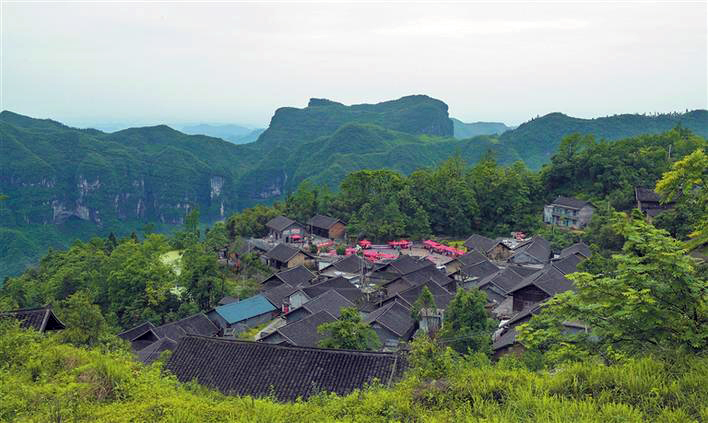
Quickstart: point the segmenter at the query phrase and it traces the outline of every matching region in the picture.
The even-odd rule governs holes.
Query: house
[[[302,306],[292,310],[284,316],[285,320],[289,323],[295,322],[323,310],[334,316],[335,318],[339,318],[342,308],[349,307],[356,307],[356,305],[334,289],[330,289],[325,292],[303,304]]]
[[[275,246],[264,255],[266,257],[268,265],[269,265],[277,269],[288,269],[308,264],[312,264],[314,258],[309,254],[297,248],[294,248],[282,243]]]
[[[217,307],[207,313],[208,318],[217,326],[222,330],[225,336],[242,332],[249,328],[254,327],[272,320],[278,313],[278,309],[263,295],[257,295],[241,301]]]
[[[570,255],[574,255],[581,259],[581,260],[586,259],[591,257],[592,253],[589,247],[584,242],[580,242],[572,245],[563,249],[559,254],[559,258],[564,258]]]
[[[406,341],[410,339],[415,331],[416,323],[411,316],[411,309],[396,301],[392,301],[375,310],[368,315],[364,322],[372,327],[377,334],[381,342],[382,346],[391,348],[397,346],[400,341]]]
[[[317,347],[320,341],[326,338],[326,335],[318,332],[318,327],[323,324],[335,321],[338,319],[325,310],[321,310],[304,318],[288,324],[277,329],[272,333],[260,339],[259,342],[282,345],[286,345],[308,347]]]
[[[543,304],[538,304],[516,314],[508,321],[504,325],[501,332],[493,342],[492,346],[493,356],[495,360],[506,354],[512,353],[518,355],[522,354],[524,350],[523,345],[517,341],[517,327],[522,324],[530,321],[532,317],[540,312]],[[588,332],[589,327],[581,322],[565,321],[561,323],[563,327],[563,333],[567,333],[572,334],[582,332]]]
[[[369,385],[376,380],[384,386],[390,386],[402,373],[406,364],[397,354],[387,353],[286,346],[270,344],[263,342],[252,342],[195,336],[181,338],[165,368],[175,375],[180,382],[194,381],[229,395],[261,397],[273,396],[277,401],[294,401],[299,398],[306,399],[321,392],[345,395]]]
[[[551,264],[564,275],[576,272],[577,270],[577,265],[584,260],[575,255],[576,254],[572,254],[565,257],[552,260]]]
[[[533,265],[540,266],[548,263],[551,255],[551,250],[550,243],[542,237],[535,236],[526,242],[518,246],[514,250],[514,254],[509,258],[509,262],[518,265]]]
[[[373,270],[369,276],[369,278],[373,283],[384,284],[401,276],[409,274],[419,270],[423,268],[430,267],[434,268],[435,266],[432,262],[426,259],[417,259],[412,256],[406,254],[402,254],[397,258],[390,262],[382,264],[375,268]]]
[[[590,222],[594,208],[589,202],[570,197],[558,196],[551,204],[544,206],[544,222],[566,228],[573,229],[579,229],[583,228]]]
[[[481,253],[475,250],[471,250],[471,251],[461,256],[455,258],[451,258],[446,262],[444,263],[445,269],[448,275],[455,275],[459,271],[462,266],[469,265],[473,265],[484,261],[488,261],[487,257]]]
[[[308,225],[311,234],[324,238],[333,239],[345,239],[346,224],[342,221],[328,216],[320,215],[316,215],[309,220]]]
[[[363,276],[368,267],[365,260],[357,255],[353,254],[327,265],[320,270],[320,275],[330,277],[334,277],[341,276],[347,279],[354,284],[361,284]]]
[[[176,346],[176,342],[184,336],[189,335],[215,336],[219,332],[219,328],[203,313],[198,313],[180,320],[159,326],[155,326],[150,322],[146,322],[123,332],[117,335],[119,337],[130,342],[132,351],[137,355],[138,360],[146,364],[150,364],[159,357],[160,353],[166,350],[171,350]]]
[[[277,216],[266,223],[266,226],[269,230],[269,237],[277,241],[286,243],[303,240],[306,235],[306,231],[304,226],[297,222],[284,216]]]
[[[292,309],[290,301],[290,296],[294,293],[298,291],[299,287],[294,287],[286,283],[282,283],[266,290],[261,293],[269,302],[279,309],[281,313],[289,313]]]
[[[645,214],[646,214],[648,218],[652,218],[661,213],[674,207],[675,202],[661,203],[659,195],[652,189],[637,187],[635,187],[635,196],[637,208]]]
[[[465,286],[465,282],[472,280],[478,280],[486,277],[499,271],[499,268],[488,260],[485,260],[478,263],[467,265],[463,265],[454,276],[456,280],[463,282],[462,286]]]
[[[262,288],[265,290],[275,287],[284,283],[291,286],[296,287],[304,286],[314,282],[317,278],[317,275],[316,275],[302,265],[301,265],[276,273],[275,273],[266,279],[261,283]]]
[[[500,239],[493,240],[478,234],[473,234],[463,244],[468,250],[477,252],[484,255],[492,260],[503,261],[507,259],[512,253],[511,248]]]
[[[30,328],[42,333],[48,331],[52,331],[65,329],[65,325],[59,320],[52,310],[51,306],[44,306],[46,307],[28,308],[4,312],[0,312],[0,319],[6,318],[10,318],[18,320],[22,329],[26,329]]]
[[[303,287],[290,294],[288,298],[290,306],[290,310],[294,310],[302,305],[332,289],[336,290],[339,294],[351,302],[357,305],[361,301],[364,294],[350,282],[345,278],[340,276],[335,278],[329,279],[314,285]]]
[[[399,292],[403,291],[412,287],[421,285],[431,280],[451,293],[456,291],[456,281],[437,269],[432,264],[398,277],[385,283],[381,286],[385,291],[387,296],[392,296]]]
[[[508,294],[513,297],[513,311],[518,312],[530,307],[545,300],[559,293],[576,289],[571,281],[566,279],[562,273],[552,265],[548,265],[533,275],[526,278],[518,285],[510,290]]]

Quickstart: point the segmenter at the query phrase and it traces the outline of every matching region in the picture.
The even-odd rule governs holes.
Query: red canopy
[[[347,247],[345,251],[345,255],[347,256],[351,255],[356,254],[356,249],[351,247]]]
[[[294,234],[296,235],[291,235],[290,238],[293,239],[300,239],[303,237],[300,235]]]
[[[334,242],[330,240],[331,241],[328,241],[318,244],[317,245],[318,248],[332,246],[334,245]]]
[[[359,240],[359,245],[363,248],[367,248],[371,246],[373,244],[370,241],[366,240],[361,240],[360,242]]]

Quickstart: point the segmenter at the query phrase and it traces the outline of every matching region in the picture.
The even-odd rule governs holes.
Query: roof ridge
[[[213,337],[202,335],[192,334],[188,334],[180,339],[179,343],[182,343],[185,339],[192,338],[200,338],[210,340],[215,342],[232,343],[255,345],[260,345],[267,348],[295,350],[304,350],[327,351],[335,353],[353,353],[359,355],[384,356],[394,356],[396,353],[385,352],[344,349],[328,348],[312,347],[284,345],[270,344],[262,342],[250,341],[234,339],[229,339],[221,337]]]

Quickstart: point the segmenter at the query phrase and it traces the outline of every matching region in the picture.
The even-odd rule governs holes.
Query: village
[[[313,387],[343,394],[362,387],[374,379],[390,385],[405,369],[408,344],[414,337],[425,334],[434,335],[445,322],[446,310],[458,290],[478,289],[486,294],[488,314],[499,322],[492,339],[493,359],[523,352],[523,346],[516,339],[518,326],[530,320],[550,297],[576,288],[566,275],[576,272],[580,263],[592,255],[588,245],[580,242],[554,252],[546,239],[517,232],[494,239],[473,233],[459,245],[452,246],[432,239],[416,240],[398,239],[376,244],[366,239],[353,240],[347,233],[346,222],[328,216],[316,215],[304,224],[282,215],[267,222],[268,233],[265,237],[248,239],[242,252],[255,253],[273,273],[260,282],[259,294],[246,298],[223,297],[215,308],[158,327],[147,321],[117,335],[129,343],[138,360],[146,364],[154,362],[168,349],[172,354],[167,366],[182,382],[196,379],[225,393],[256,396],[274,394],[277,399],[288,401],[313,395]],[[345,309],[355,309],[364,323],[374,330],[379,340],[379,351],[337,350],[319,347],[325,335],[318,329],[321,325],[337,321]],[[590,203],[573,198],[559,197],[543,209],[544,222],[566,229],[582,229],[590,222],[594,208]],[[49,308],[22,311],[23,325],[36,327],[39,331],[63,329],[63,325]],[[646,190],[636,189],[637,207],[650,216],[659,210],[658,202]],[[416,319],[412,310],[424,291],[431,293],[435,306],[421,309]],[[239,266],[239,254],[225,249],[218,254],[226,266]],[[570,334],[590,329],[581,321],[567,321],[562,324]]]

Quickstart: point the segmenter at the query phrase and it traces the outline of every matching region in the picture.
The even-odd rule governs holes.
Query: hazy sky
[[[451,115],[466,121],[488,120],[517,124],[537,115],[558,111],[582,118],[619,113],[670,111],[707,107],[707,2],[679,3],[598,2],[588,3],[540,3],[520,2],[459,4],[341,3],[101,3],[13,3],[2,0],[2,93],[1,108],[37,117],[48,117],[75,125],[118,122],[146,124],[162,123],[229,122],[266,126],[276,108],[283,106],[304,107],[310,97],[328,98],[348,104],[377,102],[412,94],[426,94],[447,102]]]

